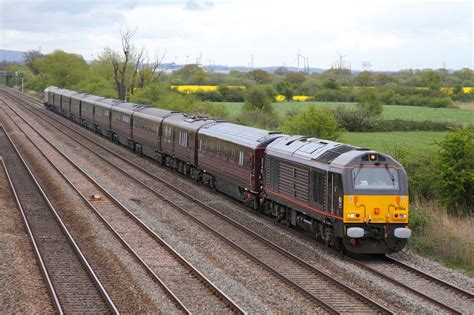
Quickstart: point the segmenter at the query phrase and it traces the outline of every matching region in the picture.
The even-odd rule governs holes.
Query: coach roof
[[[255,149],[257,147],[266,145],[275,139],[282,136],[281,132],[276,132],[250,127],[230,123],[224,122],[217,122],[217,123],[203,127],[198,134],[200,134],[231,142]]]
[[[177,113],[176,115],[172,115],[165,118],[163,124],[169,125],[187,130],[197,131],[202,127],[211,123],[215,123],[215,120],[204,117],[188,115],[186,114]]]
[[[151,108],[146,108],[138,112],[134,112],[134,117],[148,120],[158,122],[158,123],[162,121],[163,119],[172,115],[177,114],[177,113],[172,111],[149,107]]]

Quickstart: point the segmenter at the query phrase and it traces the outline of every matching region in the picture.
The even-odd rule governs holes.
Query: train
[[[241,202],[258,211],[274,218],[283,224],[310,234],[315,238],[342,252],[358,254],[383,254],[396,252],[404,249],[411,235],[408,225],[409,203],[407,176],[403,166],[391,157],[379,152],[332,141],[259,129],[219,120],[156,108],[150,106],[96,96],[51,86],[44,90],[44,107],[67,118],[139,154],[150,158],[163,165]]]

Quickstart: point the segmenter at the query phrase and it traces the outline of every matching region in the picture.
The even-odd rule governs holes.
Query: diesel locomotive
[[[44,105],[49,109],[72,120],[117,143],[123,145],[140,154],[144,155],[201,183],[236,199],[292,227],[298,227],[335,248],[352,253],[375,254],[396,252],[404,248],[412,232],[408,227],[408,191],[406,174],[402,166],[391,157],[381,153],[336,142],[301,136],[294,136],[171,111],[117,100],[109,99],[54,87],[47,87],[44,92]]]

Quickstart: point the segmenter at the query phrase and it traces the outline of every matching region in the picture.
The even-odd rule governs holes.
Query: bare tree
[[[157,82],[162,72],[160,66],[166,54],[159,55],[159,50],[155,50],[155,55],[153,60],[151,63],[144,46],[140,50],[136,49],[132,42],[132,40],[137,30],[129,31],[121,32],[122,50],[123,55],[110,50],[107,53],[112,63],[115,82],[118,98],[123,100],[127,100],[128,95],[133,95],[137,88],[143,88],[149,82]]]
[[[137,79],[137,75],[140,71],[140,69],[142,65],[145,51],[145,49],[143,46],[140,51],[138,51],[135,62],[133,72],[129,90],[129,93],[133,95],[134,93]]]
[[[132,43],[132,39],[135,34],[136,30],[131,31],[127,29],[125,32],[121,32],[121,35],[123,58],[116,54],[112,54],[111,59],[113,68],[114,76],[118,98],[123,100],[127,100],[127,94],[130,90],[131,85],[128,79],[129,76],[127,75],[130,71],[130,67],[134,67],[132,70],[132,82],[134,77],[136,77],[136,73],[140,64],[144,52],[144,48],[137,54],[134,47]]]

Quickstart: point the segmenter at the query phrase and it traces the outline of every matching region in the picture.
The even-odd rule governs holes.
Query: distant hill
[[[235,66],[213,65],[212,66],[206,65],[199,65],[208,71],[213,72],[227,73],[233,70],[244,72],[250,71],[256,69],[260,69],[272,73],[279,68],[279,66],[257,67]],[[185,66],[185,64],[163,63],[160,68],[169,72],[178,70]],[[318,68],[309,68],[309,73],[321,73],[326,69]],[[296,71],[303,71],[303,69],[299,69],[295,67],[286,67],[287,70],[291,72]]]
[[[11,62],[20,63],[24,62],[24,52],[20,51],[5,50],[1,49],[0,50],[0,62],[2,61]]]

